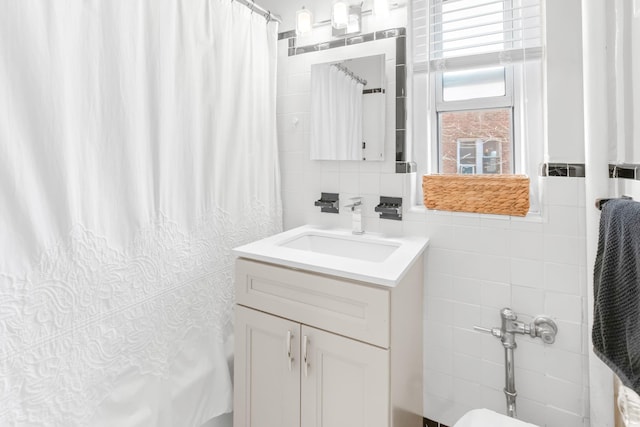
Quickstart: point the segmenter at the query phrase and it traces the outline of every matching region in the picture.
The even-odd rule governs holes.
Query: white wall
[[[582,50],[580,0],[547,1],[547,79],[547,121],[548,135],[547,158],[550,162],[570,160],[576,162],[584,162],[583,131],[583,85],[581,72],[582,66]]]
[[[427,211],[419,207],[407,209],[402,222],[379,219],[373,210],[380,195],[393,196],[403,195],[406,204],[412,196],[417,180],[416,175],[395,175],[393,157],[394,102],[387,103],[387,161],[374,163],[309,161],[309,68],[311,63],[331,60],[335,55],[360,56],[389,51],[391,43],[381,41],[292,57],[287,57],[287,41],[279,41],[278,121],[282,168],[285,229],[307,223],[350,227],[350,214],[345,209],[339,214],[322,214],[313,204],[322,192],[340,192],[343,201],[352,194],[365,197],[364,228],[370,232],[425,235],[431,238],[427,258],[425,288],[425,416],[451,425],[466,411],[474,407],[489,407],[501,412],[505,411],[503,350],[498,339],[472,331],[474,325],[499,326],[499,308],[509,306],[528,320],[527,315],[547,314],[555,318],[560,328],[556,343],[551,346],[519,335],[516,355],[519,418],[539,425],[568,427],[588,425],[588,404],[586,302],[586,276],[592,271],[585,254],[585,206],[592,206],[591,201],[585,201],[584,178],[540,178],[543,195],[543,215],[523,218]],[[560,2],[547,2],[548,26],[548,159],[555,162],[584,162],[580,0],[564,0]],[[288,3],[275,1],[272,10],[286,18],[281,31],[292,29],[285,24],[302,2],[292,0]],[[368,24],[368,31],[406,25],[406,16],[403,10],[386,23]],[[389,100],[394,98],[393,55],[388,55]],[[319,37],[328,40],[328,30],[318,29]]]
[[[633,106],[631,116],[632,135],[629,139],[632,149],[630,150],[632,154],[632,158],[625,161],[630,162],[640,163],[640,129],[637,124],[640,123],[640,81],[637,77],[632,80],[632,100]],[[631,22],[631,41],[629,49],[631,53],[631,65],[630,76],[638,76],[640,71],[640,1],[635,0],[631,2],[633,6],[633,14],[629,14]]]
[[[608,72],[616,78],[609,81],[610,91],[610,115],[609,119],[612,124],[612,133],[617,142],[614,146],[609,160],[619,163],[640,163],[640,130],[637,125],[640,121],[640,80],[636,77],[640,69],[640,0],[615,0],[615,6],[609,12],[612,16],[609,32],[610,43],[609,47],[610,55],[608,62]]]

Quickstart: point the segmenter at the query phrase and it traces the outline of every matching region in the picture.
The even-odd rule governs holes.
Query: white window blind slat
[[[526,37],[504,38],[493,42],[482,41],[482,37],[477,37],[472,40],[481,40],[481,42],[472,44],[466,43],[462,43],[458,46],[449,47],[446,50],[432,49],[432,59],[439,59],[445,57],[452,57],[456,51],[473,51],[477,52],[481,49],[489,52],[493,51],[498,52],[522,49],[521,45],[524,44],[525,46],[530,42],[535,45],[538,39],[537,37]],[[508,45],[511,44],[515,47],[509,48],[505,48],[504,45]]]
[[[492,0],[487,2],[474,4],[469,4],[468,0],[463,3],[461,3],[465,0],[458,0],[460,3],[460,7],[456,9],[451,8],[451,0],[446,1],[447,11],[446,13],[455,13],[464,11],[474,9],[482,8],[488,6],[493,6],[497,5],[501,6],[505,0]],[[443,5],[435,3],[431,5],[431,10],[436,12],[443,7]]]
[[[528,60],[540,59],[542,56],[542,47],[536,47],[534,48],[507,50],[497,52],[445,58],[431,60],[428,64],[423,64],[419,67],[414,67],[414,71],[424,72],[433,71],[453,71],[477,68],[481,68],[499,65],[507,65],[521,62]]]
[[[459,4],[464,2],[468,2],[468,0],[443,0],[445,1],[447,5],[454,5]],[[424,3],[430,3],[430,7],[432,8],[437,6],[437,3],[442,3],[442,1],[437,2],[433,0],[429,1],[430,0],[423,0]],[[492,2],[500,2],[505,0],[490,0]],[[483,0],[481,1],[487,2],[488,0]],[[475,2],[478,3],[480,2]]]
[[[452,38],[448,38],[442,42],[436,41],[431,41],[431,46],[438,46],[444,43],[461,42],[471,40],[476,40],[482,37],[498,35],[504,36],[495,42],[497,43],[502,43],[515,42],[523,40],[538,40],[538,36],[525,37],[517,36],[510,39],[506,38],[510,35],[517,32],[525,31],[538,32],[541,28],[540,24],[516,29],[491,31],[479,32],[472,36],[465,36]],[[445,50],[436,48],[432,49],[436,52],[440,51],[441,52]]]
[[[451,24],[458,22],[464,22],[469,24],[450,29],[454,31],[500,23],[509,24],[516,26],[521,22],[533,20],[540,21],[539,13],[535,14],[528,13],[526,16],[517,16],[526,11],[530,13],[529,9],[538,8],[538,4],[530,6],[501,10],[499,12],[493,11],[468,17],[464,17],[456,19],[451,19],[446,21],[440,22],[439,21],[431,24],[432,32],[438,32],[442,33],[448,31],[440,31],[433,28],[435,27],[439,28],[443,27],[447,27],[451,28]],[[479,18],[490,17],[490,16],[495,17],[493,21],[479,21]],[[517,15],[516,17],[510,18],[504,18],[505,14]]]

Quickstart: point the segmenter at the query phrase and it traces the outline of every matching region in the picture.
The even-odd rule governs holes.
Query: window
[[[541,0],[412,0],[412,17],[414,112],[414,154],[420,173],[499,174],[523,173],[533,177],[537,176],[537,165],[542,162],[544,134],[543,118],[542,47],[543,33]],[[536,209],[536,197],[532,197],[532,210]],[[428,120],[419,120],[420,115]]]
[[[474,174],[501,174],[505,168],[509,168],[509,161],[504,161],[503,148],[503,144],[499,141],[495,139],[484,140],[482,139],[471,139],[463,138],[457,140],[455,144],[442,144],[446,148],[443,150],[442,161],[443,165],[441,169],[443,173]],[[455,154],[451,150],[455,148]]]

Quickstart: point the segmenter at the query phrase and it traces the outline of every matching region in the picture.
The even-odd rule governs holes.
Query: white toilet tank
[[[468,412],[452,427],[538,427],[536,426],[495,412],[488,409],[476,409]]]

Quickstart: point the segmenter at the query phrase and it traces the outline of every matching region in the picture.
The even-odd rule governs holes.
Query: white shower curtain
[[[317,64],[312,67],[311,74],[311,117],[310,158],[317,160],[362,160],[363,156],[362,145],[362,101],[364,85],[335,66],[328,64]]]
[[[275,77],[277,25],[231,0],[0,0],[0,426],[196,426],[231,409],[231,379],[226,352],[232,340],[233,266],[231,248],[281,230],[281,218],[275,120]]]

